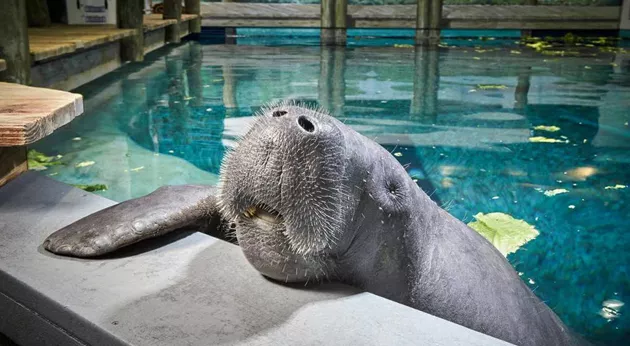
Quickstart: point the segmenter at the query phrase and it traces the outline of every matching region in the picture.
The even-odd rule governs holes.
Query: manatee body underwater
[[[395,158],[378,144],[354,131],[323,111],[288,103],[262,109],[252,126],[233,151],[227,154],[221,168],[219,186],[165,186],[144,197],[127,201],[92,214],[50,235],[44,242],[45,249],[57,254],[76,257],[93,257],[105,254],[147,238],[190,227],[212,234],[224,232],[234,235],[248,261],[264,276],[283,282],[316,282],[326,279],[345,283],[517,345],[572,345],[581,343],[549,308],[527,287],[501,253],[487,240],[441,208],[415,184]]]

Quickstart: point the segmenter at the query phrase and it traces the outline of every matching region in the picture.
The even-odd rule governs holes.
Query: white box
[[[66,0],[67,24],[117,24],[116,5],[116,0]]]

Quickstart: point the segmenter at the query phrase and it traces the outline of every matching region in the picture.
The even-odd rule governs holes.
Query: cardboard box
[[[109,24],[116,25],[117,23],[116,8],[116,0],[66,0],[66,9],[67,15],[66,24]]]

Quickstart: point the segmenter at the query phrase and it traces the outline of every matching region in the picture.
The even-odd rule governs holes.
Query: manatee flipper
[[[91,214],[55,232],[46,239],[43,245],[45,249],[56,254],[77,257],[92,257],[102,255],[145,239],[159,236],[177,229],[188,226],[197,226],[201,229],[209,227],[219,227],[220,219],[215,196],[215,188],[210,186],[181,185],[161,187],[152,193],[142,197],[126,201]]]

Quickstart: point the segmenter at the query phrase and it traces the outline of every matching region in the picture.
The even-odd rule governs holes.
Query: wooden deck
[[[152,31],[163,28],[169,25],[176,24],[178,20],[174,19],[163,19],[163,14],[148,14],[144,15],[143,22],[143,26],[144,32]]]
[[[443,11],[442,28],[467,29],[619,29],[620,6],[597,7],[563,6],[499,6],[469,5],[445,5]],[[204,26],[227,27],[320,27],[320,5],[240,3],[203,3],[201,9]],[[415,28],[416,18],[416,5],[394,5],[376,6],[348,5],[348,28]]]
[[[48,135],[58,128],[66,124],[83,112],[83,100],[81,95],[57,90],[31,87],[18,84],[0,82],[0,130],[0,147],[13,146],[23,146],[34,142]]]
[[[42,28],[28,28],[30,50],[33,62],[37,62],[45,60],[103,44],[116,41],[129,36],[133,35],[133,29],[119,29],[113,26],[107,25],[67,25],[57,24],[50,27]],[[144,32],[148,32],[160,29],[178,22],[174,19],[162,19],[162,14],[150,14],[144,16],[144,21],[143,26]],[[182,22],[186,22],[198,17],[196,14],[182,14]]]
[[[51,58],[75,52],[75,51],[92,47],[121,39],[133,35],[133,29],[119,29],[113,26],[105,25],[55,25],[45,28],[28,28],[30,52],[34,63]]]

